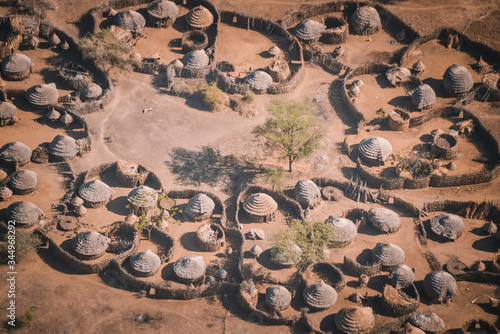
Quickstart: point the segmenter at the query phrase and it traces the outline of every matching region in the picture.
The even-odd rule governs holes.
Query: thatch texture
[[[85,206],[95,208],[106,204],[115,193],[115,191],[102,181],[98,180],[92,180],[82,184],[79,188],[78,195],[84,200]]]
[[[38,185],[38,177],[36,172],[28,170],[18,170],[10,175],[8,185],[10,189],[12,189],[15,194],[20,195],[28,194],[36,190]]]
[[[288,308],[291,302],[291,295],[288,289],[280,285],[269,287],[266,290],[265,299],[267,303],[275,309],[284,310]]]
[[[404,289],[398,289],[388,284],[384,286],[382,298],[382,307],[387,314],[391,316],[403,316],[407,314],[411,313],[417,310],[420,304],[420,299],[417,288],[413,284],[408,287]]]
[[[279,57],[275,57],[272,61],[266,68],[267,73],[272,77],[273,81],[273,82],[277,82],[280,83],[285,81],[290,77],[291,73],[290,68],[286,59]]]
[[[409,128],[410,121],[411,117],[409,113],[408,112],[404,110],[399,108],[395,108],[394,110],[389,111],[388,116],[388,125],[392,130],[399,131],[403,131]]]
[[[463,221],[459,216],[452,214],[446,214],[438,214],[433,217],[430,222],[431,230],[437,235],[447,240],[454,241],[462,235],[464,229],[464,225]]]
[[[69,126],[73,121],[73,117],[65,111],[63,115],[60,118],[61,123],[65,125],[65,126]]]
[[[185,18],[187,23],[191,28],[198,29],[206,29],[211,26],[214,20],[213,14],[206,8],[200,5],[194,8],[187,14]]]
[[[273,82],[273,78],[267,73],[263,71],[252,71],[246,75],[244,79],[245,83],[249,85],[251,89],[258,93],[261,93],[266,92]]]
[[[278,46],[274,45],[271,47],[270,47],[268,51],[270,55],[274,57],[279,55],[281,54],[281,50]]]
[[[79,65],[72,62],[67,62],[60,68],[59,73],[64,82],[72,88],[76,90],[80,90],[81,89],[92,82],[92,75],[89,70]]]
[[[449,134],[442,133],[444,134],[437,135],[433,138],[433,142],[431,148],[431,153],[436,156],[448,160],[455,158],[458,153],[458,142],[456,138]]]
[[[81,89],[79,91],[79,95],[81,102],[97,100],[102,94],[102,89],[98,84],[94,83],[89,83]]]
[[[192,69],[197,69],[205,67],[209,65],[209,58],[205,51],[203,50],[195,50],[190,52],[183,56],[182,61],[184,65],[185,68]]]
[[[294,194],[296,199],[301,205],[304,209],[311,208],[315,207],[321,200],[321,195],[320,190],[316,184],[313,181],[305,179],[306,180],[301,180],[296,183],[294,190]]]
[[[184,211],[190,218],[196,221],[202,220],[210,218],[215,207],[214,201],[204,193],[198,193],[188,201],[187,207]]]
[[[145,18],[139,13],[135,11],[128,10],[122,11],[117,13],[113,18],[113,24],[123,29],[129,30],[133,33],[141,33],[146,23]]]
[[[18,53],[14,53],[8,55],[3,58],[1,66],[3,75],[9,80],[23,80],[29,77],[31,70],[32,63],[31,59],[27,56],[23,54]]]
[[[41,216],[43,215],[43,211],[31,202],[27,201],[19,201],[11,204],[7,207],[6,211],[6,215],[8,220],[12,220],[16,222],[16,226],[23,227],[29,227],[33,225],[39,221]]]
[[[426,332],[427,333],[438,333],[445,330],[445,324],[441,318],[436,314],[432,312],[413,312],[410,316],[409,323]]]
[[[190,30],[183,34],[181,43],[183,52],[189,52],[195,50],[202,50],[206,48],[208,44],[208,37],[206,33],[200,30]]]
[[[262,252],[263,251],[261,247],[257,245],[254,245],[250,250],[250,254],[255,258],[259,257]]]
[[[400,264],[393,267],[388,275],[388,279],[392,286],[398,289],[401,289],[409,286],[414,283],[415,279],[415,275],[412,269],[408,266],[404,264]]]
[[[57,158],[62,159],[68,158],[70,159],[75,157],[79,153],[79,149],[77,144],[75,140],[71,137],[64,135],[57,135],[51,142],[49,145],[49,153],[53,156]]]
[[[304,300],[308,306],[314,309],[323,310],[328,309],[336,303],[337,299],[337,294],[336,290],[332,287],[328,285],[321,279],[318,283],[307,286],[303,291],[303,296]]]
[[[159,256],[151,251],[150,249],[146,249],[145,251],[141,251],[134,254],[130,258],[130,263],[131,267],[136,275],[146,277],[155,275],[159,271],[161,263],[161,260]]]
[[[391,243],[377,243],[373,250],[371,255],[374,262],[379,262],[385,267],[390,267],[404,263],[405,257],[405,252],[398,246]]]
[[[308,43],[306,42],[311,42],[319,40],[323,32],[327,29],[325,25],[316,21],[307,19],[299,23],[295,26],[294,31],[295,35],[302,41]]]
[[[457,286],[455,278],[450,274],[444,271],[433,271],[426,275],[424,279],[424,290],[429,299],[440,302],[447,301],[453,299],[457,291]]]
[[[454,64],[448,67],[443,76],[443,85],[445,90],[449,95],[454,96],[470,91],[473,87],[474,83],[471,75],[467,69],[463,66]]]
[[[390,156],[392,152],[392,147],[389,141],[383,138],[379,137],[372,136],[364,139],[359,143],[359,150],[361,157],[362,157],[369,162],[378,165],[383,164]]]
[[[89,260],[98,258],[102,256],[106,251],[111,240],[111,239],[101,234],[96,231],[85,231],[87,232],[82,232],[73,238],[72,243],[73,248],[76,254],[82,259]]]
[[[151,25],[159,27],[167,27],[171,26],[174,22],[179,13],[179,9],[174,2],[165,0],[157,0],[150,3],[147,9],[148,19]]]
[[[14,123],[17,119],[15,116],[17,112],[17,110],[16,106],[11,103],[7,102],[1,102],[0,100],[0,126],[5,126]]]
[[[243,204],[243,208],[246,212],[252,216],[264,218],[265,217],[269,218],[273,216],[278,208],[278,204],[274,200],[272,197],[264,193],[256,193],[251,195],[244,199]]]
[[[433,107],[436,101],[436,95],[432,87],[426,84],[421,84],[412,90],[408,92],[410,94],[413,105],[418,109],[428,109]]]
[[[332,224],[334,232],[334,236],[331,241],[337,246],[342,247],[346,246],[353,241],[357,234],[357,228],[355,224],[350,220],[345,218],[330,216],[325,222],[325,224]]]
[[[158,199],[158,195],[156,191],[148,186],[143,185],[133,189],[127,196],[127,200],[131,205],[131,211],[136,214],[147,211],[155,207],[156,207]]]
[[[402,83],[408,82],[410,79],[411,75],[411,71],[408,69],[404,67],[393,67],[391,68],[385,72],[386,77],[390,84],[394,86],[398,86]]]
[[[399,215],[395,212],[386,208],[380,207],[373,207],[368,212],[368,219],[372,224],[376,228],[382,232],[387,233],[395,233],[401,228],[402,224]]]
[[[19,142],[11,142],[4,145],[0,148],[0,160],[3,164],[8,165],[12,165],[23,166],[27,164],[30,160],[32,153],[31,149],[23,143]]]
[[[381,21],[378,13],[376,9],[370,6],[358,7],[351,18],[351,26],[353,30],[356,34],[363,35],[369,35],[373,34],[377,32],[381,29]]]
[[[59,93],[54,83],[47,84],[38,84],[29,88],[26,93],[26,97],[29,103],[37,107],[46,107],[54,105],[58,102]]]
[[[204,251],[211,252],[215,252],[223,246],[225,239],[224,231],[219,225],[213,224],[208,223],[199,227],[196,233],[196,242],[199,248]]]
[[[496,273],[500,273],[500,252],[499,252],[495,254],[492,259],[492,271]]]
[[[0,201],[5,201],[9,200],[12,196],[13,194],[12,190],[7,187],[0,187]]]
[[[203,278],[206,270],[206,266],[203,260],[203,256],[187,255],[177,260],[174,264],[173,269],[177,279],[182,283],[189,283],[197,281]]]
[[[51,110],[45,115],[49,120],[54,122],[55,121],[60,120],[58,119],[62,116],[61,115],[55,108],[51,108]]]
[[[136,187],[144,184],[149,175],[149,171],[138,163],[133,161],[127,160],[119,160],[116,164],[116,177],[119,182],[128,187]]]
[[[416,63],[413,64],[412,69],[413,74],[418,75],[422,74],[425,70],[426,67],[425,66],[421,60],[420,58]]]
[[[373,328],[375,324],[375,321],[372,309],[369,307],[352,307],[348,308],[343,308],[339,310],[335,317],[335,324],[338,330],[346,334],[365,334],[370,332]]]
[[[292,267],[300,261],[302,253],[302,251],[299,246],[292,242],[287,246],[283,246],[283,249],[276,246],[272,247],[270,251],[271,261],[278,266],[284,268]]]

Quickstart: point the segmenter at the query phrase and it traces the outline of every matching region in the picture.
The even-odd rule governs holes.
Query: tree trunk
[[[289,172],[292,172],[292,162],[293,164],[292,158],[289,157]]]

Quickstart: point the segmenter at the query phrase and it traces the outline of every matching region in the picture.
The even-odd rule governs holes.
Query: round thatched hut
[[[18,120],[16,116],[15,116],[17,112],[17,108],[12,103],[8,102],[1,102],[0,100],[0,127],[1,127],[15,123]]]
[[[294,190],[294,194],[296,199],[301,205],[305,209],[310,208],[314,208],[321,200],[321,195],[320,190],[316,184],[313,181],[305,179],[306,180],[301,180],[296,183]]]
[[[174,273],[177,279],[182,283],[191,283],[196,282],[203,279],[206,270],[206,266],[203,260],[203,256],[187,255],[182,257],[175,262],[173,267]]]
[[[47,109],[56,104],[58,101],[59,94],[55,84],[53,82],[48,84],[38,84],[29,88],[26,93],[26,97],[29,103],[36,107],[45,108]]]
[[[372,251],[372,262],[379,262],[385,267],[392,267],[403,263],[405,259],[405,252],[398,246],[391,243],[377,243],[377,244]]]
[[[371,35],[379,31],[382,27],[380,18],[378,13],[376,9],[370,6],[365,6],[357,8],[351,18],[351,26],[354,32],[359,35]]]
[[[332,224],[334,231],[334,236],[332,240],[336,247],[344,247],[348,245],[353,241],[357,234],[357,228],[355,224],[350,220],[345,218],[341,218],[332,216],[328,216],[330,217],[325,221],[325,224]]]
[[[334,16],[329,16],[324,19],[324,23],[327,29],[323,32],[320,40],[324,43],[329,44],[338,44],[347,42],[348,30],[348,23],[342,18]]]
[[[7,187],[0,187],[0,201],[6,201],[10,199],[13,195],[13,194],[12,190]]]
[[[23,166],[27,164],[30,160],[32,153],[31,149],[23,143],[19,142],[11,142],[4,145],[0,148],[0,160],[3,164],[8,166],[12,165]]]
[[[410,324],[428,333],[437,333],[441,332],[445,330],[445,324],[441,318],[436,314],[432,312],[424,312],[418,311],[420,312],[413,312],[408,320]]]
[[[209,219],[210,218],[215,207],[215,203],[210,197],[203,193],[198,193],[189,200],[186,208],[184,212],[192,219],[195,221],[201,221],[205,219]]]
[[[346,334],[365,334],[370,332],[373,328],[375,324],[375,320],[372,309],[369,307],[352,307],[348,308],[343,308],[336,314],[335,319],[335,324],[337,329]]]
[[[433,217],[430,222],[431,230],[437,235],[447,240],[454,241],[462,235],[464,229],[464,225],[463,221],[459,216],[452,214],[443,214],[438,214]]]
[[[116,177],[118,181],[122,184],[127,187],[136,187],[144,184],[150,172],[138,163],[133,161],[127,160],[119,160],[116,165]]]
[[[454,96],[470,91],[473,87],[474,84],[473,79],[470,73],[464,66],[454,64],[448,67],[443,76],[443,85],[445,90],[449,95]]]
[[[183,52],[189,52],[195,50],[202,50],[206,48],[208,44],[208,36],[204,31],[200,30],[191,30],[186,32],[182,35],[182,39],[181,43]]]
[[[288,308],[291,302],[291,295],[288,289],[280,285],[269,287],[266,290],[265,299],[268,304],[273,308],[279,310],[284,310]]]
[[[182,61],[184,65],[185,68],[193,69],[197,69],[205,67],[209,65],[209,58],[205,51],[203,50],[195,50],[190,52],[183,56]]]
[[[79,90],[79,96],[81,101],[83,102],[97,100],[102,94],[102,89],[98,84],[94,83],[89,83]]]
[[[215,252],[221,248],[224,244],[225,237],[223,229],[217,224],[212,224],[208,223],[199,227],[196,233],[196,242],[199,248],[204,251],[211,252]]]
[[[489,235],[496,235],[498,231],[498,227],[497,226],[493,221],[489,221],[482,226],[482,230]]]
[[[269,221],[274,218],[276,210],[278,209],[278,205],[271,196],[264,193],[255,193],[245,198],[243,202],[243,208],[249,215],[252,220],[258,222],[265,222]]]
[[[387,233],[394,233],[398,231],[402,225],[400,218],[397,213],[393,211],[386,208],[380,207],[373,207],[368,212],[368,219],[372,224],[376,228],[382,232]]]
[[[9,205],[6,210],[6,216],[8,220],[16,221],[16,226],[21,227],[29,227],[37,223],[40,219],[43,214],[43,211],[31,202],[27,201],[18,201]]]
[[[214,20],[213,14],[205,7],[200,5],[194,8],[186,14],[185,18],[187,23],[190,28],[204,30],[211,26]]]
[[[60,122],[66,126],[69,126],[73,121],[74,120],[72,116],[65,111],[64,110],[64,114],[59,118]]]
[[[281,54],[281,50],[278,46],[274,45],[273,46],[269,48],[268,52],[271,56],[276,57],[280,55]]]
[[[250,249],[250,253],[253,258],[258,258],[262,252],[262,248],[260,246],[256,245],[255,245]]]
[[[329,309],[331,307],[336,303],[337,299],[337,293],[335,289],[329,285],[327,285],[322,279],[318,283],[307,286],[303,291],[303,296],[304,300],[308,306],[314,309],[321,310]]]
[[[457,285],[454,277],[450,274],[444,271],[433,271],[425,276],[424,281],[424,290],[429,299],[436,300],[440,302],[447,301],[453,299],[457,291]]]
[[[299,246],[292,242],[291,241],[289,245],[275,246],[271,248],[270,253],[271,257],[271,261],[278,266],[284,268],[288,268],[293,266],[299,262],[301,258],[302,252]]]
[[[270,87],[273,82],[273,78],[267,73],[263,71],[252,71],[246,75],[244,79],[245,83],[249,85],[252,90],[257,93],[265,93],[269,87]]]
[[[143,185],[133,189],[127,196],[127,199],[130,204],[130,211],[135,214],[139,215],[143,213],[149,214],[157,205],[158,199],[158,195],[156,191],[148,186]]]
[[[440,157],[446,160],[450,160],[456,157],[458,153],[458,142],[456,138],[452,135],[444,133],[439,135],[434,136],[433,141],[431,148],[431,154],[436,155],[434,156]]]
[[[23,54],[19,53],[14,53],[7,55],[3,58],[1,66],[2,68],[2,72],[6,79],[19,81],[27,79],[30,75],[31,71],[32,63],[31,59],[27,56]]]
[[[61,116],[61,115],[55,108],[51,108],[51,110],[47,113],[45,115],[47,118],[48,119],[53,122],[58,121]]]
[[[77,144],[75,140],[71,137],[64,135],[57,135],[52,141],[49,145],[49,153],[55,158],[59,160],[63,160],[66,158],[72,159],[79,153],[79,149]]]
[[[322,34],[326,29],[325,25],[319,22],[312,20],[306,19],[297,24],[294,29],[295,34],[302,42],[307,43],[318,41]]]
[[[413,105],[418,109],[427,109],[431,108],[435,105],[436,99],[436,95],[432,87],[426,84],[421,84],[412,90],[408,92],[410,94]]]
[[[275,57],[272,61],[266,68],[267,73],[271,76],[274,82],[281,82],[285,81],[290,77],[291,73],[288,63],[284,58],[279,57]]]
[[[159,256],[151,251],[150,249],[146,249],[145,251],[141,251],[134,254],[130,257],[130,264],[132,269],[134,273],[138,276],[146,277],[155,275],[159,271],[161,263],[161,260]]]
[[[96,231],[87,231],[80,233],[73,238],[72,243],[73,249],[77,256],[85,260],[95,259],[101,257],[106,251],[111,240],[111,239],[101,234]]]
[[[61,43],[61,40],[58,35],[54,32],[52,32],[49,37],[48,41],[50,46],[54,47]]]
[[[84,200],[84,206],[91,208],[96,208],[106,204],[116,192],[112,189],[105,183],[99,180],[92,180],[82,184],[79,188],[78,196]]]
[[[28,194],[36,190],[38,185],[38,177],[36,172],[28,170],[18,170],[10,175],[9,180],[8,186],[15,194],[19,195],[23,195]]]
[[[117,13],[113,18],[113,24],[123,29],[131,31],[133,33],[140,34],[145,26],[146,24],[145,18],[139,13],[135,11],[128,10],[122,11]]]
[[[393,110],[389,111],[388,116],[388,125],[392,130],[397,131],[403,131],[408,129],[411,117],[409,113],[405,110],[398,108],[394,108]]]
[[[415,275],[412,269],[408,266],[404,264],[400,264],[393,267],[388,275],[388,279],[392,286],[398,289],[406,288],[407,287],[414,283],[415,279]]]
[[[389,141],[383,138],[379,137],[372,136],[364,139],[359,143],[359,151],[362,158],[368,162],[377,165],[383,165],[385,161],[389,158],[392,152],[392,147]]]
[[[148,5],[147,12],[148,19],[151,25],[158,27],[167,27],[171,26],[174,22],[179,13],[179,9],[174,2],[165,0],[157,0],[152,2]]]
[[[385,74],[387,79],[391,85],[395,86],[399,86],[402,83],[408,82],[410,79],[411,75],[411,71],[408,69],[404,67],[400,67],[394,66],[387,70]]]

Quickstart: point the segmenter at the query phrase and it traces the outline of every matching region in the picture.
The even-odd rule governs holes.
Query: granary
[[[127,160],[119,160],[116,165],[116,177],[118,181],[122,184],[127,187],[136,187],[144,184],[149,174],[149,171],[136,162]]]
[[[17,109],[12,103],[8,102],[1,102],[0,100],[0,127],[13,124],[18,120],[16,116],[15,116],[17,112]]]
[[[59,47],[62,49],[60,50],[67,51],[71,48],[70,47],[67,41],[65,39],[63,42],[59,44]]]
[[[291,302],[291,295],[288,289],[280,285],[269,287],[266,290],[265,299],[268,304],[274,309],[280,310],[284,310],[288,308]]]
[[[0,201],[5,201],[9,200],[12,196],[13,194],[12,190],[7,187],[0,187]]]
[[[457,292],[457,286],[455,278],[450,274],[444,271],[433,271],[426,275],[424,279],[424,290],[429,299],[434,300],[432,301],[446,302],[449,300],[453,299]]]
[[[381,21],[378,13],[376,9],[370,6],[365,6],[357,8],[351,18],[351,26],[354,32],[359,35],[371,35],[377,32],[381,29]]]
[[[190,28],[204,30],[211,26],[214,20],[213,14],[205,7],[200,5],[194,8],[188,12],[185,17],[187,23]]]
[[[203,68],[209,65],[209,58],[205,51],[203,50],[195,50],[190,52],[183,56],[182,61],[184,65],[185,68],[194,69],[198,69]]]
[[[71,159],[75,157],[79,153],[79,149],[77,144],[74,138],[64,135],[57,135],[51,142],[49,145],[49,152],[55,159],[63,160],[67,158]]]
[[[258,222],[267,222],[274,218],[276,210],[278,209],[278,205],[271,196],[264,193],[255,193],[245,198],[243,202],[243,208],[249,215],[252,220]]]
[[[2,72],[6,79],[19,81],[27,79],[30,75],[31,71],[32,63],[31,59],[27,56],[23,54],[19,53],[14,53],[7,55],[3,58],[1,66],[2,66]]]
[[[442,133],[434,136],[433,141],[431,148],[431,152],[434,156],[439,157],[445,160],[450,160],[456,157],[458,153],[458,141],[453,135],[449,134]]]
[[[73,249],[77,256],[82,259],[85,260],[95,259],[101,257],[106,251],[111,240],[111,239],[101,234],[96,231],[88,231],[80,233],[73,238],[72,243]]]
[[[36,172],[28,170],[19,170],[13,173],[9,177],[9,181],[8,186],[15,194],[19,195],[23,195],[28,194],[36,190],[38,185],[38,177]]]
[[[252,71],[247,74],[244,79],[244,82],[249,85],[252,90],[257,93],[265,93],[269,87],[270,87],[273,82],[273,78],[267,73],[263,71]]]
[[[306,180],[301,180],[296,183],[294,190],[294,195],[296,199],[301,205],[304,209],[311,208],[315,207],[321,200],[321,195],[320,190],[316,184],[313,181],[305,179]]]
[[[262,248],[260,246],[256,245],[255,245],[250,249],[250,253],[253,258],[258,258],[262,252]]]
[[[322,34],[326,29],[325,25],[316,21],[307,19],[302,21],[295,26],[294,31],[295,35],[303,42],[308,43],[318,41]]]
[[[318,283],[307,286],[303,291],[303,296],[304,300],[308,306],[314,309],[319,310],[323,310],[328,309],[336,303],[337,299],[337,293],[335,289],[331,286],[326,284],[322,279]]]
[[[223,229],[217,224],[212,224],[208,223],[199,227],[196,233],[196,242],[199,248],[204,251],[211,252],[215,252],[221,248],[224,244],[225,237]]]
[[[426,84],[422,84],[411,90],[407,93],[411,96],[412,104],[418,109],[427,109],[431,108],[435,105],[436,101],[436,95],[432,87]]]
[[[97,100],[102,94],[102,89],[98,84],[94,83],[89,83],[79,90],[79,96],[81,101],[83,102]]]
[[[19,142],[11,142],[4,145],[0,148],[0,161],[5,165],[12,166],[12,165],[21,167],[27,164],[30,160],[32,154],[32,150],[28,146],[23,143]]]
[[[173,268],[174,273],[177,279],[182,283],[187,283],[187,284],[203,280],[204,274],[205,276],[206,267],[202,256],[188,255],[182,257],[175,262]]]
[[[436,215],[432,218],[430,222],[431,230],[437,235],[447,240],[453,241],[460,237],[463,233],[464,225],[463,220],[459,216],[452,214],[442,213]]]
[[[271,76],[274,82],[281,82],[285,81],[289,78],[291,74],[290,69],[288,63],[284,58],[279,57],[275,57],[272,61],[266,68],[267,73]]]
[[[157,0],[152,2],[148,5],[147,12],[148,19],[151,25],[158,27],[167,27],[171,26],[174,22],[179,13],[179,9],[174,2],[165,0]]]
[[[105,183],[99,180],[92,180],[82,184],[79,188],[78,196],[82,198],[84,201],[85,206],[92,208],[96,208],[104,205],[109,202],[111,198],[116,192],[112,189]]]
[[[140,214],[144,213],[148,214],[156,207],[158,199],[158,195],[156,191],[148,186],[143,185],[133,189],[127,196],[127,199],[130,204],[130,211],[135,214]]]
[[[292,267],[300,261],[302,253],[302,251],[299,246],[292,242],[291,241],[288,245],[280,247],[275,246],[271,248],[270,253],[271,257],[271,261],[278,266],[284,268]]]
[[[56,109],[52,107],[50,111],[44,116],[48,117],[46,118],[53,122],[58,121],[61,116],[61,115]]]
[[[7,207],[6,212],[7,219],[11,220],[16,222],[16,226],[21,227],[29,227],[37,223],[40,219],[43,214],[43,211],[31,202],[27,201],[19,201],[11,204]]]
[[[399,215],[393,211],[389,209],[381,207],[372,207],[368,212],[368,219],[372,224],[376,228],[380,231],[386,233],[395,233],[401,228],[402,224]]]
[[[130,257],[130,264],[133,271],[137,276],[147,277],[155,274],[160,270],[161,260],[159,256],[151,251],[149,248],[144,251],[137,252]]]
[[[281,50],[278,46],[274,45],[273,46],[269,48],[268,52],[271,56],[276,57],[280,55],[281,54]]]
[[[357,228],[355,224],[350,220],[345,218],[330,216],[325,222],[325,224],[330,224],[333,226],[334,234],[333,238],[331,240],[335,245],[337,247],[344,247],[348,245],[353,241],[357,234]]]
[[[403,131],[408,129],[409,127],[411,117],[409,113],[405,110],[400,108],[394,108],[393,110],[389,111],[388,116],[388,125],[392,130],[397,131]]]
[[[443,320],[436,314],[432,312],[427,312],[417,311],[419,312],[414,312],[409,316],[408,322],[412,325],[428,333],[439,333],[445,330],[445,324]]]
[[[410,70],[404,67],[393,67],[388,70],[387,70],[385,74],[387,79],[391,85],[395,86],[399,86],[402,83],[407,82],[410,80],[411,74]]]
[[[113,24],[120,28],[128,30],[134,34],[140,34],[145,26],[146,22],[144,17],[139,13],[135,11],[128,10],[122,11],[117,13],[113,18]]]
[[[64,114],[59,118],[60,122],[66,126],[69,126],[73,121],[73,117],[65,111],[64,110]]]
[[[215,203],[210,197],[203,193],[198,193],[189,200],[186,208],[184,212],[192,219],[196,221],[199,221],[210,218],[215,207]]]
[[[443,85],[445,90],[449,95],[454,96],[470,91],[473,87],[474,84],[473,79],[470,73],[464,66],[454,64],[448,67],[443,76]]]
[[[377,243],[377,244],[372,251],[371,257],[373,262],[377,262],[382,264],[382,266],[387,267],[392,267],[403,263],[405,259],[405,252],[398,246],[391,243]]]
[[[48,41],[50,46],[54,47],[61,43],[61,41],[57,34],[54,32],[50,34]]]
[[[412,73],[417,76],[422,74],[425,70],[425,66],[421,60],[420,58],[414,65],[413,63],[412,69]]]
[[[491,334],[498,334],[498,332],[497,328],[494,323],[483,319],[472,319],[467,321],[463,324],[461,328],[462,332],[460,333],[464,333],[468,334],[470,333]]]
[[[359,151],[362,158],[368,162],[377,165],[383,165],[385,161],[389,158],[392,152],[392,147],[389,141],[383,138],[379,137],[372,136],[364,139],[359,143]]]
[[[392,286],[398,289],[406,288],[407,287],[414,283],[415,279],[415,275],[412,269],[408,266],[404,264],[400,264],[393,267],[388,275],[388,279]]]
[[[339,310],[335,317],[335,324],[337,328],[343,333],[348,334],[362,334],[369,333],[373,328],[375,324],[375,320],[372,309],[369,307],[350,307],[348,308],[343,308]]]
[[[47,84],[38,84],[29,88],[26,93],[26,97],[29,103],[36,107],[47,109],[54,105],[58,102],[59,93],[54,83]]]

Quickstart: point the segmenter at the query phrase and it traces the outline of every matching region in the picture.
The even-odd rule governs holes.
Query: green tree
[[[292,100],[288,101],[276,101],[272,103],[270,107],[271,117],[266,120],[265,124],[254,129],[254,134],[265,138],[267,146],[279,150],[282,154],[284,159],[288,159],[290,173],[292,170],[292,164],[297,160],[311,155],[313,151],[319,148],[319,145],[324,136],[324,131],[319,120],[314,115],[315,108],[313,103],[309,100],[301,101]]]
[[[264,167],[263,171],[264,173],[265,179],[267,183],[272,185],[272,189],[274,192],[275,188],[279,191],[282,191],[285,183],[284,176],[284,172],[285,172],[281,167],[277,168],[269,167]]]

